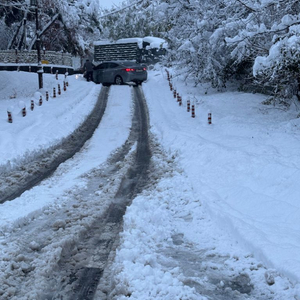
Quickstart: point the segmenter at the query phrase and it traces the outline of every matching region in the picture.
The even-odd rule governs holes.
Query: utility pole
[[[35,7],[36,28],[36,45],[37,53],[38,67],[37,74],[38,72],[38,77],[39,89],[43,88],[43,70],[41,60],[40,38],[39,24],[38,13],[38,0],[30,0],[30,5],[33,7]]]

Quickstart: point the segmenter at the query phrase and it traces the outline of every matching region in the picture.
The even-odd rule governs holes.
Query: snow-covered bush
[[[290,35],[276,38],[267,56],[258,56],[255,60],[253,68],[253,75],[261,79],[260,80],[273,85],[277,94],[282,98],[290,99],[295,94],[300,98],[298,94],[299,90],[300,80],[299,74],[300,70],[300,46],[299,25],[290,28]]]
[[[45,25],[50,19],[59,14],[54,27],[45,32],[42,38],[42,43],[58,49],[62,48],[68,51],[82,54],[91,47],[93,40],[106,39],[116,40],[122,38],[153,36],[161,37],[168,41],[169,46],[168,57],[168,64],[176,68],[178,73],[185,74],[187,80],[193,81],[196,85],[203,82],[208,82],[214,87],[223,88],[229,80],[234,80],[245,86],[254,84],[259,87],[272,87],[274,93],[278,97],[290,98],[294,95],[298,95],[299,86],[298,80],[300,5],[298,0],[242,0],[229,0],[225,1],[215,0],[140,0],[128,0],[111,10],[106,10],[99,8],[99,0],[53,0],[49,1],[41,0],[44,4],[41,25]],[[34,18],[28,13],[28,23],[32,22]],[[21,16],[13,24],[16,28]],[[27,33],[34,36],[34,29]]]

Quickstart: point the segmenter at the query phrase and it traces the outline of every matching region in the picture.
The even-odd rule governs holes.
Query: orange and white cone
[[[212,124],[212,114],[210,113],[208,113],[208,124]]]
[[[177,93],[175,89],[173,91],[173,95],[176,100],[177,94]]]
[[[195,118],[195,105],[192,105],[191,110],[191,117],[194,118]]]
[[[177,99],[179,106],[182,106],[182,98],[178,93],[177,95]]]
[[[10,111],[7,111],[8,117],[8,121],[9,123],[13,123],[12,114]]]
[[[187,112],[190,112],[190,100],[187,100]]]
[[[27,113],[26,111],[26,107],[25,105],[22,109],[22,116],[25,117]]]

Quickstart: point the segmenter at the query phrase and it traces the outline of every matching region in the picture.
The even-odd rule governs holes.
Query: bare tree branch
[[[243,2],[240,0],[235,0],[244,6],[249,10],[252,12],[256,12],[256,10],[251,7],[247,5]]]

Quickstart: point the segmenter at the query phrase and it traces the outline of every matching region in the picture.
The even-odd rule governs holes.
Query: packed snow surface
[[[201,288],[207,284],[209,270],[216,270],[219,288],[226,286],[226,278],[239,275],[249,276],[254,287],[264,296],[251,299],[300,299],[300,224],[299,211],[300,187],[298,182],[300,166],[299,121],[295,107],[288,110],[261,104],[267,96],[237,92],[217,92],[206,87],[194,87],[173,74],[172,82],[184,100],[180,107],[169,88],[165,69],[159,66],[149,72],[149,80],[142,86],[148,106],[152,137],[163,154],[152,153],[158,172],[158,181],[156,185],[136,197],[124,216],[124,229],[112,268],[116,287],[115,294],[116,299],[141,299],[208,299],[201,295]],[[69,88],[53,99],[53,87],[63,83],[63,74],[56,80],[54,75],[44,74],[45,88],[37,92],[37,74],[2,71],[0,75],[0,171],[12,171],[38,153],[57,143],[74,131],[88,115],[97,99],[101,86],[84,80],[81,76],[68,76]],[[132,111],[129,86],[111,86],[107,110],[101,123],[93,137],[73,159],[63,164],[53,176],[15,200],[0,205],[0,267],[2,273],[8,271],[1,267],[10,252],[13,259],[14,248],[6,244],[6,237],[16,227],[23,228],[20,220],[29,219],[48,207],[59,207],[66,197],[59,197],[83,183],[80,177],[105,161],[113,151],[122,145],[128,137]],[[195,106],[195,119],[187,109],[187,99]],[[196,262],[197,270],[187,263],[188,257]],[[12,112],[13,123],[7,123],[8,111]],[[27,116],[22,117],[22,109],[26,104]],[[208,124],[208,113],[212,113],[212,124]],[[35,104],[34,111],[30,110],[31,99]],[[45,101],[46,90],[50,95],[49,101]],[[41,94],[43,98],[43,105],[38,105]],[[93,214],[93,208],[89,207],[88,213]]]

